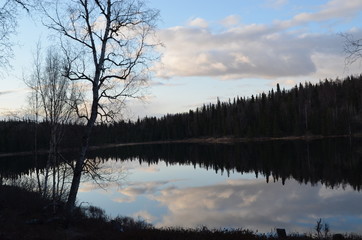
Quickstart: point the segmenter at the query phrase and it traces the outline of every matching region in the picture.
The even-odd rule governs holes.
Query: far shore
[[[333,135],[329,136],[317,135],[290,136],[282,137],[261,137],[247,138],[223,137],[207,137],[193,138],[177,140],[168,140],[156,141],[142,142],[124,143],[108,144],[97,146],[90,146],[88,150],[94,150],[125,146],[146,145],[160,144],[183,143],[188,143],[211,144],[228,144],[244,142],[255,142],[278,141],[293,141],[298,140],[309,141],[321,139],[342,138],[362,138],[362,132],[357,134],[347,135]],[[18,152],[0,153],[0,158],[6,157],[17,156],[25,156],[34,154],[34,151],[25,151],[23,152]],[[62,149],[61,152],[72,152],[78,150],[75,148],[67,149]],[[47,154],[48,150],[42,149],[37,151],[38,154]]]

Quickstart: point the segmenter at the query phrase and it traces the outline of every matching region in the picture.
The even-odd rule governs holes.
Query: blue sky
[[[149,116],[161,116],[168,113],[184,112],[210,102],[215,102],[218,97],[224,101],[237,96],[249,96],[274,89],[277,83],[287,89],[300,82],[310,81],[315,83],[321,79],[343,77],[347,75],[360,73],[361,64],[357,63],[346,68],[344,63],[343,40],[339,33],[349,32],[358,37],[362,37],[362,1],[358,0],[302,0],[258,0],[254,1],[238,0],[211,1],[199,0],[169,1],[165,0],[148,0],[148,5],[161,11],[158,36],[165,46],[159,49],[162,54],[161,60],[153,66],[154,76],[150,82],[150,87],[147,91],[147,102],[130,101],[124,116],[130,118]],[[12,61],[13,68],[2,74],[0,93],[0,112],[3,115],[11,113],[21,116],[26,108],[28,91],[21,78],[29,73],[36,42],[40,38],[46,46],[49,33],[36,18],[31,18],[25,14],[19,20],[18,34],[13,38],[17,44],[14,48],[15,57]]]

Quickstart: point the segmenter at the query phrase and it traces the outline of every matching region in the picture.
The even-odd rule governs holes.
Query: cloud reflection
[[[83,193],[95,191],[95,190],[99,189],[99,185],[95,184],[97,183],[91,182],[84,182],[80,185],[79,192]]]
[[[280,182],[267,184],[262,180],[231,180],[217,185],[179,189],[162,189],[159,195],[154,195],[153,199],[168,207],[169,211],[168,215],[163,216],[162,221],[156,225],[161,226],[176,226],[193,227],[203,225],[216,228],[223,227],[246,228],[268,232],[276,227],[280,227],[299,232],[312,231],[317,218],[323,218],[330,224],[332,232],[347,228],[346,224],[357,231],[362,232],[362,228],[355,222],[344,223],[344,218],[352,217],[361,223],[362,219],[360,201],[362,200],[361,193],[355,192],[349,189],[345,191],[341,189],[327,189],[321,186],[312,187],[300,184],[294,181],[289,181],[284,187]]]
[[[163,187],[168,184],[174,182],[174,180],[170,180],[172,181],[165,181],[135,182],[131,182],[126,185],[128,186],[123,187],[118,190],[118,192],[122,194],[122,196],[118,198],[114,199],[114,201],[121,202],[134,202],[138,196],[143,195],[153,195],[157,192],[161,190],[159,189]]]
[[[139,216],[159,227],[164,226],[172,226],[195,227],[203,225],[213,228],[231,227],[236,228],[245,228],[262,232],[269,232],[276,228],[285,228],[289,232],[312,232],[318,218],[322,218],[324,222],[329,224],[332,232],[351,232],[362,233],[362,208],[360,203],[362,199],[362,193],[355,191],[349,186],[331,189],[318,184],[313,185],[307,184],[301,184],[289,178],[284,185],[280,182],[271,182],[267,184],[264,177],[257,179],[251,179],[239,174],[231,174],[230,178],[217,175],[205,175],[202,169],[187,175],[183,172],[161,165],[151,165],[151,169],[159,169],[156,171],[146,171],[145,166],[141,165],[124,164],[124,168],[135,173],[130,175],[134,181],[127,181],[120,185],[115,184],[107,190],[110,198],[116,204],[121,204],[119,209],[126,208],[127,214],[135,217]],[[80,191],[91,191],[97,187],[92,184],[84,184]],[[125,214],[124,210],[117,214]],[[169,179],[170,175],[175,179]]]

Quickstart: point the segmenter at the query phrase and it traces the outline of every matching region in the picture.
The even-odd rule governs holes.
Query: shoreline
[[[96,146],[90,146],[89,149],[90,151],[94,150],[110,148],[117,147],[129,146],[144,145],[163,144],[184,143],[210,144],[222,144],[245,143],[259,142],[278,141],[297,141],[295,140],[310,141],[323,139],[344,138],[362,138],[362,133],[357,134],[347,135],[333,135],[329,136],[317,135],[290,136],[280,137],[255,137],[251,138],[219,137],[208,137],[192,138],[176,140],[166,140],[154,141],[142,142],[122,143],[118,143],[108,144]],[[0,158],[18,156],[26,156],[34,154],[34,151],[26,151],[22,152],[16,152],[0,153]],[[64,149],[61,149],[60,152],[68,152],[77,151],[77,148],[68,148]],[[47,154],[49,150],[41,149],[36,152],[39,154]]]

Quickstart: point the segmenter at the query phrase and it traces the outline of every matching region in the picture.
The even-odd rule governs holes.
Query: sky
[[[247,97],[271,90],[278,82],[282,88],[290,89],[300,82],[309,82],[316,83],[322,80],[340,78],[353,74],[361,74],[361,61],[345,66],[344,40],[340,33],[350,33],[356,38],[362,38],[362,1],[358,0],[257,0],[253,1],[241,0],[225,0],[221,1],[191,0],[176,1],[162,0],[147,0],[148,6],[159,9],[161,18],[158,27],[157,35],[165,47],[159,49],[162,57],[159,62],[152,63],[153,73],[146,94],[146,101],[130,101],[124,113],[124,118],[136,119],[137,117],[152,116],[160,117],[168,113],[186,112],[209,103],[215,103],[218,98],[223,101],[237,97]],[[0,115],[22,116],[27,108],[29,91],[23,81],[24,76],[28,75],[31,69],[36,43],[39,39],[43,42],[52,41],[47,37],[50,33],[37,18],[24,13],[19,19],[17,34],[14,38],[14,57],[11,61],[12,69],[1,70],[0,105]]]

